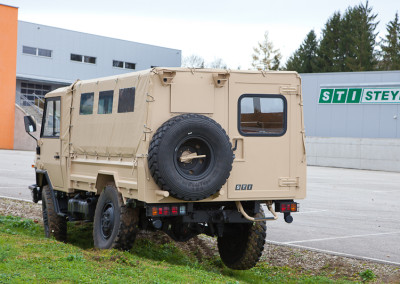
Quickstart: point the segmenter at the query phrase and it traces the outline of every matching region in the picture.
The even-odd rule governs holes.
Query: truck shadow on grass
[[[137,236],[133,246],[129,253],[152,260],[166,262],[176,265],[186,265],[196,263],[210,262],[215,264],[219,269],[223,267],[222,261],[214,254],[216,253],[206,246],[203,241],[195,237],[184,243],[176,243],[163,232],[152,232],[140,231]],[[81,222],[68,222],[68,243],[83,249],[94,249],[94,244],[92,235],[93,229],[93,223]]]

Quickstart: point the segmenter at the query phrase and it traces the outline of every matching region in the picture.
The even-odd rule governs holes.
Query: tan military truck
[[[78,81],[68,87],[58,89],[47,94],[40,137],[38,141],[36,161],[36,183],[30,187],[34,202],[42,200],[45,234],[60,240],[66,240],[67,221],[85,220],[94,222],[93,236],[95,247],[130,250],[138,229],[161,230],[177,241],[185,241],[200,233],[217,237],[221,259],[229,267],[235,269],[249,269],[256,264],[263,250],[266,234],[266,221],[278,219],[276,212],[282,212],[286,222],[290,223],[293,219],[290,213],[298,211],[298,204],[293,200],[305,198],[306,191],[306,161],[300,76],[294,72],[271,72],[168,68],[154,68],[150,70],[97,79]],[[37,129],[32,117],[25,117],[25,126],[28,133]],[[261,204],[266,204],[270,216],[264,216]]]

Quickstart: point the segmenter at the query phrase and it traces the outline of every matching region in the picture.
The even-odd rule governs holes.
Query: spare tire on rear
[[[218,192],[225,183],[229,176],[232,168],[233,156],[232,147],[229,138],[223,128],[215,121],[205,116],[196,114],[183,114],[170,119],[159,128],[154,135],[150,143],[148,159],[149,167],[153,178],[160,188],[167,191],[176,198],[189,201],[202,200]]]

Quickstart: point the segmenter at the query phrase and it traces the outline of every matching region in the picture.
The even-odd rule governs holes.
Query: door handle
[[[59,159],[61,157],[59,155],[55,155],[54,157],[55,159]]]

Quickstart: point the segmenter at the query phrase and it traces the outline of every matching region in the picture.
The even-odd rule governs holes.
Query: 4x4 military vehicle
[[[90,80],[77,81],[72,85],[52,91],[46,95],[42,126],[35,163],[36,184],[30,186],[34,202],[42,201],[45,234],[64,241],[67,233],[67,221],[87,220],[93,222],[94,246],[104,249],[113,248],[129,250],[139,229],[161,230],[177,241],[186,241],[199,233],[217,237],[219,253],[223,262],[232,269],[249,269],[257,263],[263,250],[266,236],[266,221],[277,219],[277,212],[281,212],[289,224],[293,219],[290,213],[298,211],[298,203],[293,200],[306,197],[306,161],[300,76],[294,72],[236,71],[208,69],[154,68],[149,70]],[[37,128],[33,119],[27,115],[24,126],[29,134]],[[272,214],[266,218],[262,209],[267,208]]]

